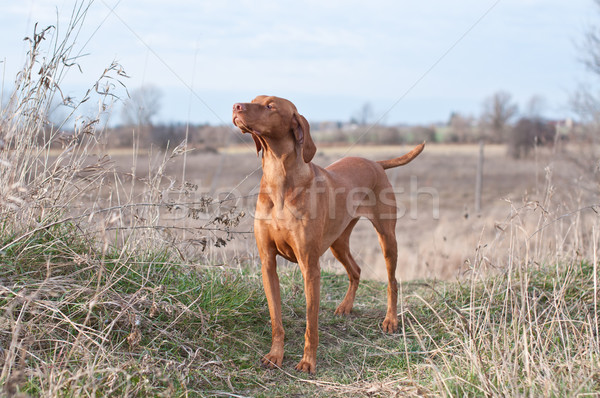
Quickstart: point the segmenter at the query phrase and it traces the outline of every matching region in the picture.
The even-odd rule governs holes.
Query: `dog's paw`
[[[352,308],[351,304],[350,306],[346,305],[342,302],[337,308],[334,313],[336,315],[349,315],[352,309]]]
[[[383,322],[382,325],[383,330],[387,333],[395,333],[398,329],[398,321],[397,317],[386,317]]]
[[[261,361],[262,365],[270,369],[272,369],[276,367],[281,367],[283,359],[283,353],[279,354],[280,353],[275,353],[271,352],[267,354],[261,359]]]
[[[314,374],[316,370],[316,361],[308,361],[304,359],[303,359],[296,365],[295,369],[298,371],[307,373],[312,374]]]

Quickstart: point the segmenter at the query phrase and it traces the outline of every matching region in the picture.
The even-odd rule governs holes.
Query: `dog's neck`
[[[300,187],[310,182],[314,177],[314,173],[310,163],[306,163],[303,158],[301,148],[292,141],[283,142],[279,142],[275,145],[268,141],[264,142],[262,162],[263,176],[261,182],[261,187],[268,188],[269,193],[284,193],[291,188]]]

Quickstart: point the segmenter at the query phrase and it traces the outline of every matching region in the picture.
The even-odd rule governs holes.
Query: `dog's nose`
[[[246,108],[244,104],[240,103],[237,103],[233,105],[233,111],[242,112],[240,111],[245,111]]]

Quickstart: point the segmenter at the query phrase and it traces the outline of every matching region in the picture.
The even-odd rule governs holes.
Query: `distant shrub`
[[[509,155],[515,159],[527,157],[532,148],[537,145],[551,145],[554,141],[556,131],[553,126],[541,120],[537,119],[521,118],[509,134],[507,143]]]
[[[421,126],[417,126],[410,129],[409,135],[410,139],[409,138],[409,143],[417,143],[421,142],[426,141],[431,143],[436,141],[436,132],[434,128]]]
[[[140,148],[148,148],[152,146],[162,148],[173,148],[185,140],[187,135],[187,141],[190,146],[195,147],[206,147],[217,148],[225,146],[229,143],[233,144],[237,144],[245,142],[254,145],[249,134],[242,134],[231,127],[224,125],[220,126],[200,125],[192,125],[188,126],[182,123],[180,124],[172,124],[145,126],[123,126],[107,129],[103,134],[106,148],[131,148],[135,140]]]
[[[398,145],[404,143],[404,138],[401,132],[398,128],[390,127],[381,127],[378,131],[378,143],[385,145]]]

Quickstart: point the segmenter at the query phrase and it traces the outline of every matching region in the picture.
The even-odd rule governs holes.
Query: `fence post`
[[[476,179],[475,190],[475,211],[478,215],[481,211],[482,188],[483,180],[483,175],[484,153],[484,143],[482,139],[479,143],[479,155],[477,165]]]

